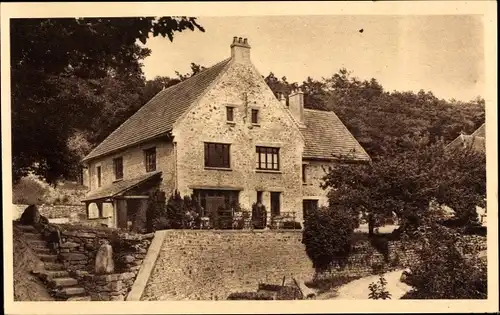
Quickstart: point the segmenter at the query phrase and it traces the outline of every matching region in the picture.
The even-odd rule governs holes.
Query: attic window
[[[226,118],[228,122],[234,122],[234,108],[229,106],[227,107],[226,108]]]

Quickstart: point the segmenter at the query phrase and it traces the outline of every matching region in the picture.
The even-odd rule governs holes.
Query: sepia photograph
[[[116,302],[125,310],[135,302],[202,301],[272,301],[310,303],[327,300],[352,305],[378,300],[392,301],[498,301],[497,257],[496,242],[497,237],[496,116],[495,68],[491,67],[484,7],[482,13],[400,14],[385,4],[367,3],[378,8],[384,5],[386,14],[349,13],[332,10],[307,15],[308,10],[267,14],[260,3],[261,14],[253,14],[256,2],[226,15],[158,6],[158,10],[112,12],[120,4],[111,2],[106,9],[65,10],[61,14],[22,16],[13,9],[2,15],[2,121],[3,191],[5,256],[6,299],[20,302],[46,302],[56,308],[61,301],[100,306],[94,302]],[[78,304],[64,304],[69,312],[78,311]],[[253,312],[249,303],[245,310],[235,306],[235,312]],[[448,12],[453,12],[454,2],[448,2]]]

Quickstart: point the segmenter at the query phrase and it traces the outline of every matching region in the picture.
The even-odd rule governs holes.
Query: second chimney
[[[243,63],[250,62],[250,48],[251,48],[248,42],[247,38],[235,37],[234,36],[233,41],[233,42],[230,47],[231,49],[231,56],[234,61],[237,62]]]
[[[304,95],[301,89],[300,88],[295,90],[294,90],[290,93],[289,98],[289,109],[291,112],[293,116],[297,121],[301,127],[305,127],[304,112]]]

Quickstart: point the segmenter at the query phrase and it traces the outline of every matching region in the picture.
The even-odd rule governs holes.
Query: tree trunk
[[[375,223],[372,215],[370,215],[372,214],[368,215],[368,230],[369,236],[373,236],[374,234],[374,227]]]

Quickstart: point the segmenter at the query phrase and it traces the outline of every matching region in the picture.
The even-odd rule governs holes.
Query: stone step
[[[51,287],[60,288],[70,287],[74,286],[78,284],[78,282],[76,279],[69,277],[64,277],[62,278],[54,278],[50,280],[49,279],[49,284]]]
[[[55,296],[57,297],[55,298],[65,298],[65,299],[73,297],[80,296],[84,295],[86,293],[84,288],[82,287],[64,287],[64,288],[56,290]]]
[[[89,296],[75,296],[68,298],[67,301],[91,301],[91,297]]]
[[[68,271],[64,270],[45,270],[41,272],[40,271],[39,276],[40,278],[45,281],[50,281],[56,278],[65,278],[69,277],[69,275]]]
[[[63,264],[59,263],[48,262],[44,262],[44,267],[46,271],[65,271],[66,269]]]
[[[31,225],[23,225],[19,224],[16,226],[24,232],[33,232],[33,233],[37,232],[36,228]]]
[[[25,232],[24,235],[27,239],[32,240],[43,240],[43,238],[41,234],[39,233],[31,233]]]
[[[39,257],[41,261],[45,262],[49,262],[54,263],[56,262],[58,257],[57,255],[49,254],[39,254],[38,257]]]
[[[48,243],[44,240],[40,240],[30,239],[28,241],[29,246],[33,248],[38,247],[48,247]]]
[[[39,254],[43,254],[47,255],[51,254],[51,250],[49,248],[45,247],[32,247],[33,251],[35,251],[35,253]]]

